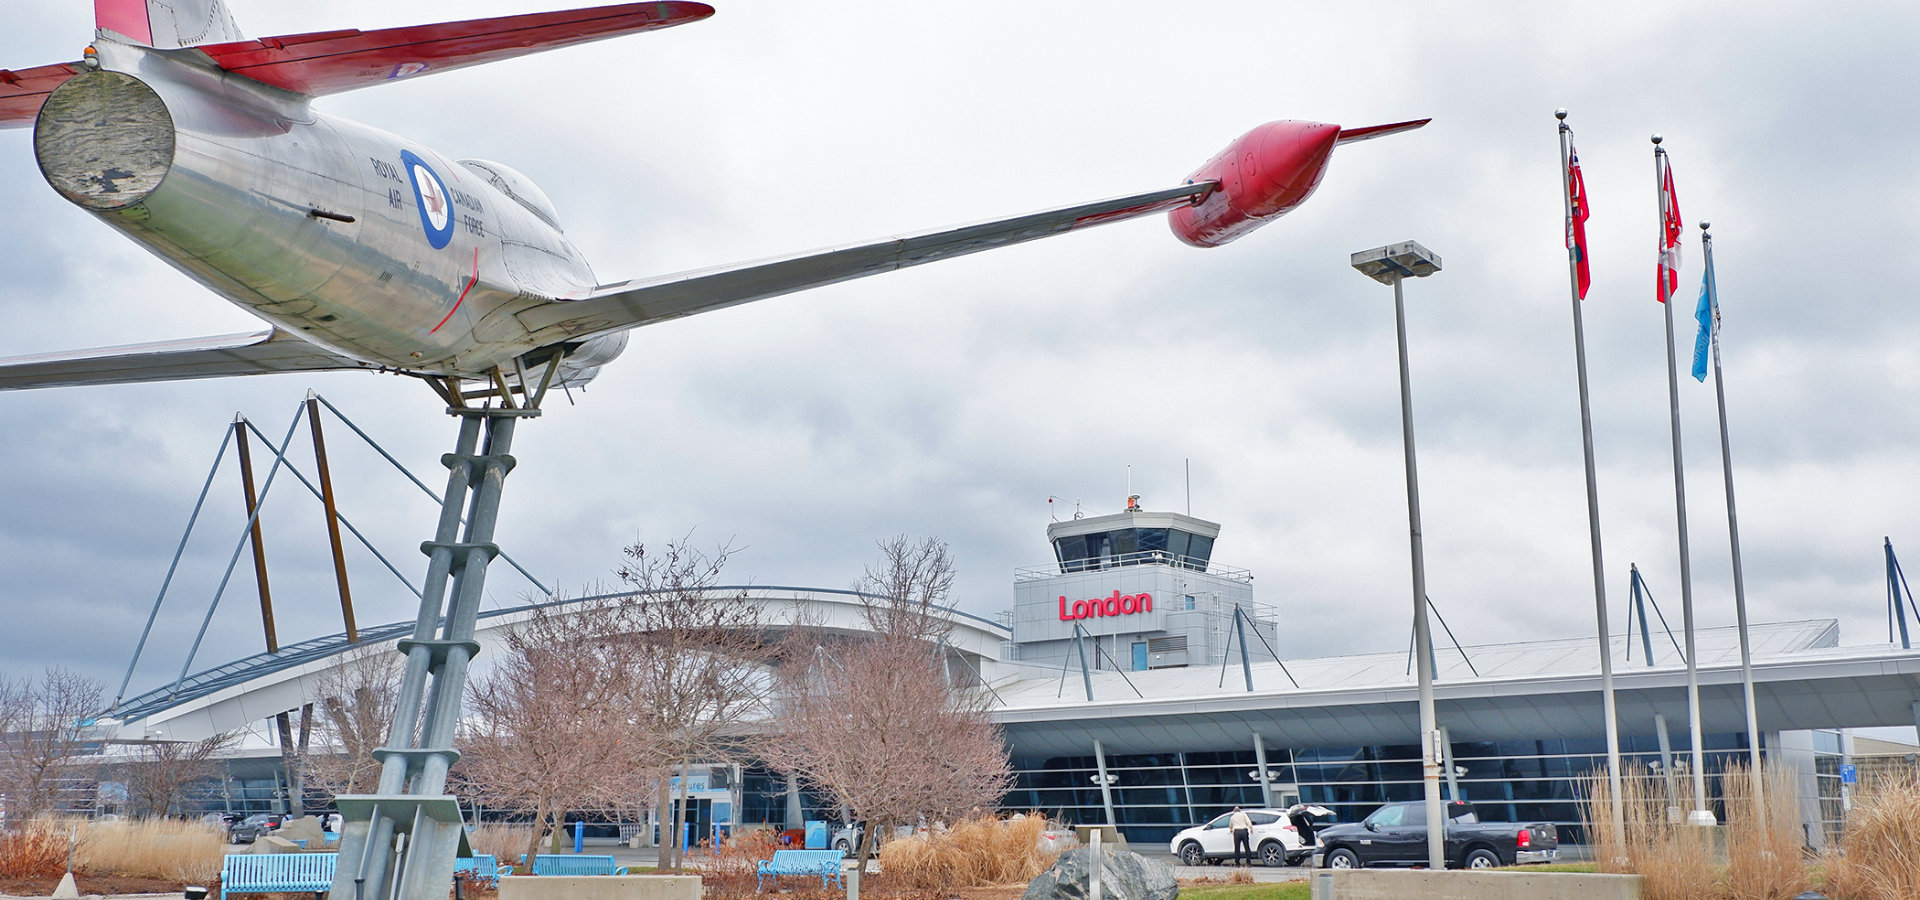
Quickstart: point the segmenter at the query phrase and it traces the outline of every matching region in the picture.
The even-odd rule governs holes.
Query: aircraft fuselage
[[[596,286],[591,268],[561,230],[546,197],[521,175],[498,163],[453,160],[417,142],[363,124],[314,112],[307,98],[221,71],[188,51],[161,51],[100,41],[100,70],[75,77],[50,95],[35,124],[35,151],[44,175],[57,191],[222,296],[285,330],[348,356],[410,371],[475,376],[547,343],[517,321],[514,313],[558,299],[582,296]],[[625,345],[624,333],[598,338],[578,362],[603,363]]]

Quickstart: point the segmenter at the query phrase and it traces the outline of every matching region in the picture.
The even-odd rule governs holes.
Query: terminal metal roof
[[[1252,664],[1254,689],[1249,692],[1237,653],[1225,668],[1215,665],[1137,672],[1093,672],[1093,700],[1089,700],[1080,671],[1025,666],[1020,678],[994,684],[1002,704],[994,712],[1017,756],[1086,756],[1097,738],[1113,753],[1249,749],[1255,732],[1276,746],[1347,747],[1418,742],[1417,687],[1401,652],[1285,661],[1299,687],[1271,660]],[[1597,647],[1594,641],[1574,639],[1467,647],[1478,677],[1452,648],[1440,653],[1435,695],[1441,720],[1456,741],[1588,739],[1605,735]],[[1837,624],[1831,619],[1753,626],[1754,679],[1762,732],[1914,724],[1920,693],[1920,651],[1885,645],[1839,648]],[[1652,734],[1656,714],[1664,715],[1684,745],[1688,711],[1685,668],[1670,645],[1645,667],[1637,638],[1633,663],[1627,663],[1625,636],[1612,640],[1619,725],[1625,734]],[[1701,714],[1707,734],[1745,731],[1736,629],[1716,628],[1697,631]]]
[[[1467,646],[1463,653],[1451,646],[1435,648],[1436,682],[1599,673],[1597,643],[1592,637]],[[1256,690],[1306,689],[1414,685],[1409,655],[1406,651],[1284,660],[1284,668],[1257,645],[1249,659]],[[1143,695],[1146,699],[1193,697],[1246,692],[1240,657],[1236,651],[1227,661],[1223,678],[1221,665],[1201,665],[1128,672],[1091,671],[1096,699],[1118,699]],[[1750,626],[1750,642],[1755,660],[1838,647],[1838,620],[1823,619]],[[1060,667],[1024,667],[1020,681],[1010,686],[996,685],[996,693],[1007,707],[1050,706],[1086,697],[1076,661],[1062,680]],[[1739,663],[1737,628],[1696,629],[1696,650],[1704,667]],[[1629,638],[1618,634],[1611,640],[1615,672],[1646,667],[1641,640],[1630,641],[1634,659],[1628,660]],[[1654,668],[1684,667],[1684,657],[1663,633],[1654,646]]]
[[[177,684],[168,683],[126,700],[98,715],[129,722],[162,713],[177,706],[277,673],[342,654],[351,647],[344,632],[284,646],[276,653],[259,653],[191,674]],[[631,592],[621,592],[482,611],[477,618],[482,622],[518,615],[542,608],[558,608],[581,603],[635,595]],[[734,585],[709,588],[711,592],[746,591],[752,593],[784,592],[859,597],[862,593],[849,590],[760,585]],[[375,644],[409,636],[416,625],[412,620],[359,629],[359,645]],[[948,614],[967,620],[976,627],[996,632],[1003,640],[1009,631],[1005,625],[950,608]]]

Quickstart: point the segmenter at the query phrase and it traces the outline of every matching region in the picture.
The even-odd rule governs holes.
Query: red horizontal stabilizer
[[[0,69],[0,129],[30,127],[48,94],[67,80],[82,71],[81,63],[63,63],[15,71]]]
[[[1340,130],[1336,144],[1341,144],[1372,139],[1383,136],[1419,128],[1429,123],[1431,118],[1368,127]]]
[[[712,16],[713,8],[700,2],[667,2],[640,3],[367,31],[347,30],[285,36],[197,47],[224,69],[276,87],[312,96],[332,94],[385,82],[522,56],[541,51],[672,26]]]

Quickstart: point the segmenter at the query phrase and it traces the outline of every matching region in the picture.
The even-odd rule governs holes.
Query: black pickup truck
[[[1356,868],[1372,866],[1426,866],[1428,859],[1426,808],[1423,802],[1385,804],[1359,824],[1336,824],[1319,829],[1313,856],[1315,866],[1331,868]],[[1557,830],[1552,823],[1482,823],[1469,803],[1458,801],[1446,804],[1447,818],[1445,852],[1449,867],[1476,869],[1554,860],[1557,856]]]

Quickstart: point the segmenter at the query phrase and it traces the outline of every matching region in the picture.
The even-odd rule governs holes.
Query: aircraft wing
[[[0,129],[30,127],[49,93],[82,70],[80,63],[61,63],[18,70],[0,69]]]
[[[0,359],[0,391],[66,386],[179,380],[298,371],[350,369],[376,370],[380,367],[338,355],[285,331],[274,329],[265,332],[229,335]]]
[[[555,301],[517,313],[520,322],[531,331],[553,340],[576,339],[649,324],[1059,234],[1091,226],[1153,214],[1197,201],[1216,189],[1215,182],[1204,182],[997,220],[879,239],[850,245],[603,286],[583,298]]]
[[[715,10],[702,3],[671,0],[403,27],[364,32],[357,28],[197,46],[223,69],[283,89],[315,97],[435,72],[446,71],[582,43],[664,28],[710,17]]]

